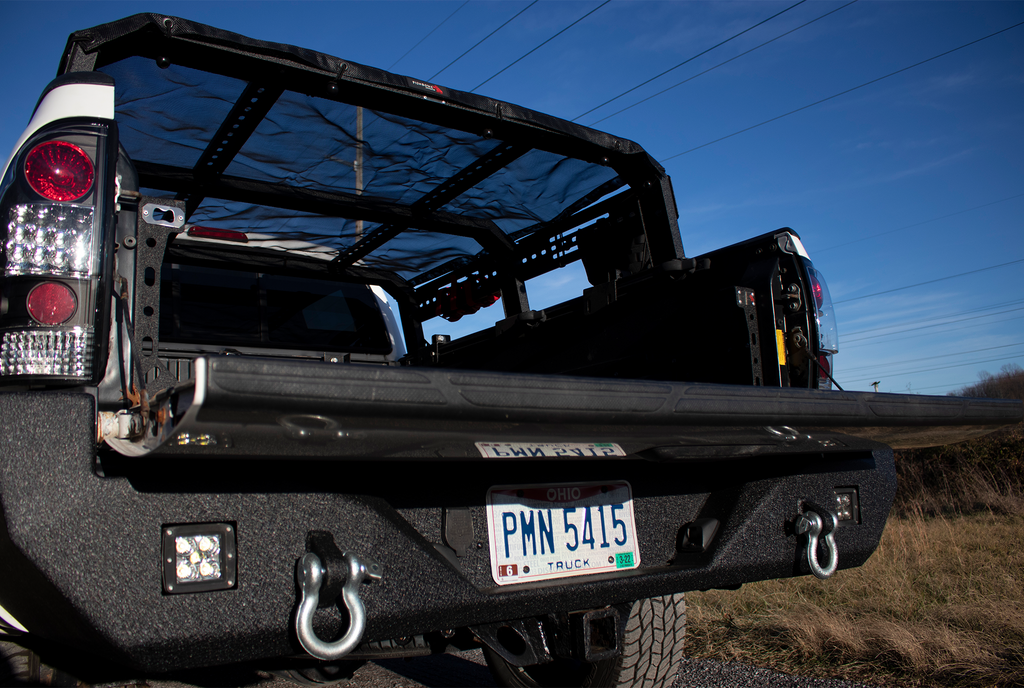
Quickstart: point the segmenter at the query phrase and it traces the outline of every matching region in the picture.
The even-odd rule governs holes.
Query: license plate
[[[626,456],[625,452],[618,444],[612,443],[525,443],[503,442],[477,442],[476,447],[483,457],[488,458],[602,458],[614,456]]]
[[[491,487],[486,498],[492,578],[499,585],[503,585],[633,569],[639,566],[640,560],[630,484],[625,481]]]

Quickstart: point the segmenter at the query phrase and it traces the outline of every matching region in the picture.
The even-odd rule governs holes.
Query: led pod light
[[[850,523],[860,523],[860,513],[858,491],[857,487],[835,488],[835,508],[838,522],[842,525]]]
[[[223,523],[164,526],[162,533],[163,588],[166,593],[176,594],[228,589],[235,587],[237,566],[236,561],[235,531],[232,525]]]

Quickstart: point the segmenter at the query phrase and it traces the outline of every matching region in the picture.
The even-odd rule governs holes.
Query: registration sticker
[[[495,486],[488,491],[486,499],[492,578],[499,585],[503,585],[633,569],[639,566],[640,558],[630,484],[625,481],[610,482],[564,483],[521,486]]]
[[[601,458],[615,456],[627,456],[620,446],[614,443],[528,443],[506,442],[477,442],[475,446],[484,458]]]

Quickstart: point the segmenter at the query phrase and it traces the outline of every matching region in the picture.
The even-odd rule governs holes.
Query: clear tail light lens
[[[41,274],[58,276],[83,277],[91,276],[96,272],[98,259],[94,246],[94,208],[86,206],[40,203],[12,205],[9,214],[6,248],[7,256],[6,272],[8,276]]]
[[[5,331],[0,346],[0,374],[5,376],[40,375],[85,378],[91,377],[92,337],[91,328],[76,328],[60,330],[47,329]]]
[[[50,141],[39,145],[30,151],[25,160],[25,177],[32,189],[45,198],[55,201],[65,202],[80,199],[88,193],[92,186],[94,175],[94,166],[87,154],[78,146],[65,141]]]
[[[834,310],[830,295],[825,281],[821,273],[811,266],[807,265],[807,272],[809,283],[810,297],[814,307],[813,311],[818,340],[818,389],[831,389],[833,385],[830,377],[832,373],[832,355],[838,352],[838,335]]]
[[[807,267],[811,293],[815,308],[815,317],[818,334],[818,347],[820,352],[827,352],[833,354],[838,352],[838,335],[834,310],[830,295],[822,274],[812,267]]]

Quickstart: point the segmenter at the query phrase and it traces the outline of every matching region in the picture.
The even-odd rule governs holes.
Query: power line
[[[875,342],[865,343],[859,339],[857,343],[844,345],[844,350],[853,349],[881,344],[891,344],[892,341],[904,341],[909,339],[913,339],[925,336],[931,336],[950,333],[956,331],[976,327],[973,325],[966,325],[945,330],[939,330],[929,333],[925,333],[907,336],[885,342]],[[1017,316],[988,323],[986,324],[990,326],[996,324],[1024,318],[1024,316]]]
[[[388,67],[388,71],[391,70],[409,54],[442,26],[469,3],[469,0],[465,0],[457,9],[450,14],[436,26],[392,64]]]
[[[929,361],[936,359],[970,354],[1018,346],[1024,346],[1024,342],[1016,343],[946,354],[924,357],[891,362],[887,363],[879,363],[847,369],[843,372],[850,373],[862,370],[874,370],[879,368],[910,363]],[[885,375],[888,373],[878,373],[878,375]]]
[[[1010,301],[973,308],[969,310],[943,314],[942,316],[923,318],[917,320],[902,322],[896,325],[877,327],[845,333],[844,338],[856,335],[872,333],[876,332],[880,329],[889,329],[893,327],[902,327],[935,321],[943,318],[956,317],[987,310],[1009,306],[1014,306],[1018,304],[1024,303],[1024,299],[1019,299]],[[989,317],[987,316],[978,316],[981,317]],[[889,334],[896,334],[896,332]]]
[[[999,358],[994,358],[960,364],[915,370],[892,373],[887,374],[890,377],[902,376],[926,372],[931,372],[939,370],[944,370],[973,365],[977,365],[990,362],[1008,361],[1004,356]],[[846,382],[859,382],[872,379],[872,376],[860,378]],[[1009,360],[1024,357],[1024,354],[1012,356]]]
[[[952,383],[941,385],[937,385],[925,387],[921,387],[917,388],[918,391],[925,390],[947,388],[960,388],[961,389],[966,386],[971,385],[977,384],[977,380],[971,381],[956,383]],[[960,391],[959,389],[955,391]]]
[[[602,4],[593,9],[526,53],[473,88],[470,92],[474,92],[479,88],[519,62],[563,33],[574,26],[578,23],[609,3],[612,0],[605,0]]]
[[[985,318],[1016,311],[1024,310],[1024,307],[1020,307],[1003,311],[953,320],[938,323],[919,327],[911,328],[880,334],[857,338],[844,338],[845,343],[851,343],[895,335],[913,331],[917,331],[956,323]]]
[[[748,32],[757,27],[806,2],[806,0],[799,0],[798,2],[744,30],[697,54],[645,81],[596,106],[572,119],[571,121],[575,121],[616,100],[667,74]]]
[[[821,253],[882,236],[940,220],[949,218],[975,210],[987,207],[1018,198],[1024,196],[1024,192],[1006,198],[976,206],[931,219],[865,237],[841,244],[821,249],[815,249],[816,255]]]
[[[1024,262],[1024,258],[975,270],[939,278],[923,282],[864,295],[834,302],[834,305],[881,295],[947,280],[978,273],[1018,263]]]
[[[659,162],[663,163],[668,161],[730,138],[786,117],[847,94],[932,61],[980,42],[1020,26],[1024,25],[1023,21],[960,46],[872,80],[788,112],[690,149],[663,159]]]
[[[857,2],[858,0],[851,1],[816,18],[797,27],[779,35],[774,38],[716,65],[683,80],[611,114],[593,122],[588,126],[594,126],[610,118],[622,113],[699,77],[727,64],[756,50],[799,30]]]
[[[496,33],[523,13],[536,4],[540,0],[533,0],[528,6],[521,10],[486,36],[471,47],[429,78],[428,81],[433,81],[438,76]]]

